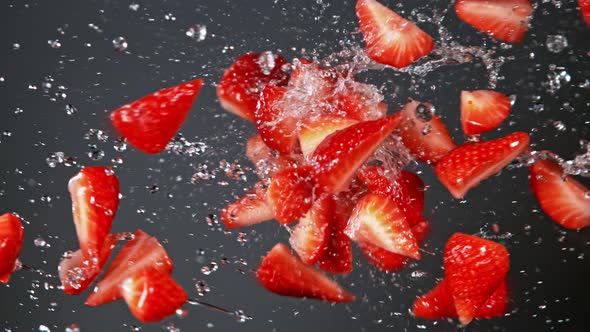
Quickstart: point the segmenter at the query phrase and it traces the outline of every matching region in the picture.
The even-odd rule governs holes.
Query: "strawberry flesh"
[[[326,251],[328,242],[330,238],[330,234],[335,205],[333,199],[330,195],[327,195],[315,201],[310,211],[302,218],[292,231],[289,241],[291,246],[303,262],[310,265],[314,264],[323,256]]]
[[[220,217],[223,224],[229,229],[249,226],[273,219],[274,215],[270,206],[267,202],[266,192],[267,190],[262,182],[258,182],[255,186],[254,189],[234,202],[226,206],[221,212]]]
[[[267,199],[277,221],[282,224],[287,224],[295,221],[309,211],[313,203],[313,185],[310,166],[303,166],[286,169],[276,174],[273,178],[267,192]]]
[[[578,0],[578,4],[580,9],[580,14],[581,12],[582,16],[588,27],[590,27],[590,0]]]
[[[509,97],[499,92],[488,90],[479,90],[475,91],[461,91],[461,122],[463,130],[466,135],[476,135],[497,128],[509,115],[511,107],[511,102]]]
[[[14,270],[17,260],[21,252],[24,239],[24,233],[21,221],[18,217],[10,213],[4,213],[0,218],[0,283],[8,283],[11,274]]]
[[[341,130],[359,122],[354,119],[331,115],[324,115],[314,118],[303,120],[298,134],[301,150],[303,154],[306,158],[312,155],[318,145],[327,137],[331,134],[339,130]]]

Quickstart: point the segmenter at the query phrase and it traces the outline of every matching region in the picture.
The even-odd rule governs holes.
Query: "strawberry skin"
[[[0,218],[0,283],[8,283],[10,276],[14,269],[17,260],[21,252],[24,239],[24,233],[21,221],[19,218],[9,213],[4,213]]]
[[[509,115],[511,107],[511,102],[509,97],[499,92],[488,90],[479,90],[475,91],[461,91],[461,122],[463,130],[466,135],[476,135],[497,128]]]
[[[480,307],[475,317],[476,318],[491,318],[505,315],[507,304],[507,285],[505,279],[488,300],[487,300],[482,307]]]
[[[315,264],[325,254],[330,238],[330,233],[334,214],[335,204],[333,198],[329,195],[325,195],[315,201],[311,209],[299,222],[292,232],[289,240],[290,244],[293,249],[304,263],[311,265]]]
[[[356,201],[355,194],[351,190],[333,195],[335,206],[334,214],[330,229],[329,238],[326,250],[323,256],[319,261],[319,267],[326,272],[336,274],[347,274],[353,271],[353,252],[351,240],[344,232],[353,207]]]
[[[515,132],[504,137],[488,141],[473,143],[468,143],[461,146],[452,151],[437,163],[434,169],[436,175],[441,182],[450,192],[455,198],[459,199],[463,198],[470,189],[476,186],[482,181],[497,173],[528,148],[529,142],[529,135],[522,132]]]
[[[324,115],[317,117],[303,120],[298,136],[302,153],[306,158],[312,155],[316,148],[326,137],[335,132],[351,126],[359,122],[354,119],[331,115]]]
[[[564,176],[562,168],[554,162],[547,160],[541,160],[530,166],[530,175],[529,180],[531,189],[542,208],[556,223],[566,228],[575,230],[590,226],[590,197],[587,196],[590,190],[571,176]]]
[[[273,219],[274,215],[270,206],[267,202],[266,188],[262,182],[258,182],[252,191],[222,209],[220,216],[221,221],[228,229],[232,229],[249,226]]]
[[[390,9],[384,6],[375,0],[358,0],[356,6],[356,13],[359,20],[360,28],[366,45],[366,49],[368,56],[377,62],[399,68],[405,67],[427,54],[433,49],[434,45],[432,38],[413,23],[403,18]]]
[[[267,199],[277,221],[282,224],[288,224],[303,216],[311,208],[313,201],[313,186],[310,166],[303,166],[286,169],[276,174],[273,178],[267,192]]]
[[[161,90],[119,108],[111,113],[110,117],[114,126],[128,141],[132,145],[141,151],[150,154],[155,154],[163,151],[168,143],[176,134],[186,119],[191,108],[201,89],[203,81],[199,79]]]
[[[580,13],[581,11],[582,16],[588,27],[590,27],[590,0],[578,0],[578,4],[580,8]]]
[[[283,98],[287,90],[286,88],[267,84],[261,95],[257,108],[254,113],[255,124],[258,131],[266,145],[272,149],[278,151],[280,154],[287,155],[291,154],[297,141],[297,123],[299,119],[284,112],[281,106]]]

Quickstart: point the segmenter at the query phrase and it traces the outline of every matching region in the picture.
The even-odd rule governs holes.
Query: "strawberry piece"
[[[246,155],[249,159],[256,167],[256,172],[260,178],[265,179],[273,176],[276,172],[293,166],[293,160],[287,156],[281,155],[269,148],[264,142],[259,134],[254,134],[247,142],[246,151]]]
[[[282,66],[288,62],[282,56],[273,54],[275,64],[270,72],[264,72],[260,64],[261,53],[248,53],[238,57],[235,61],[224,73],[219,83],[216,91],[221,105],[225,110],[237,115],[249,121],[254,122],[254,115],[260,95],[267,84],[282,86],[286,85],[289,79],[289,75],[282,70]]]
[[[590,197],[587,196],[590,190],[571,176],[564,176],[563,170],[560,166],[553,162],[548,160],[542,160],[536,162],[530,169],[530,175],[529,180],[532,192],[534,193],[542,208],[555,222],[564,227],[570,229],[579,229],[590,226]]]
[[[482,181],[497,173],[528,148],[529,142],[529,135],[522,132],[516,132],[502,138],[481,142],[464,144],[452,151],[437,163],[434,169],[436,175],[441,182],[450,192],[455,198],[459,199],[463,198],[470,189],[476,186]]]
[[[515,44],[521,42],[525,35],[533,10],[533,8],[530,0],[459,0],[455,2],[455,10],[458,17],[466,23],[486,34],[498,40]]]
[[[430,36],[413,23],[404,18],[375,0],[358,0],[356,6],[356,13],[359,20],[360,28],[366,45],[366,49],[368,56],[377,62],[399,68],[405,67],[427,54],[434,48],[434,42]]]
[[[151,274],[139,272],[125,279],[121,286],[121,291],[124,299],[128,307],[134,316],[139,320],[143,322],[157,322],[172,314],[184,304],[189,299],[183,288],[172,279],[168,274],[160,273]]]
[[[312,155],[316,148],[326,137],[335,132],[351,126],[359,122],[354,119],[331,115],[324,115],[317,117],[303,120],[301,127],[298,134],[298,137],[302,153],[306,158]]]
[[[334,195],[335,208],[333,220],[330,229],[330,236],[325,253],[319,261],[319,267],[326,272],[336,274],[347,274],[353,271],[353,253],[351,240],[344,232],[347,225],[350,214],[354,205],[357,200],[352,190],[350,190]]]
[[[271,208],[267,202],[267,198],[266,195],[267,189],[262,182],[258,182],[252,191],[238,199],[237,201],[230,204],[221,210],[220,218],[222,222],[228,229],[232,229],[242,227],[249,226],[273,219],[274,215]]]
[[[578,4],[580,8],[580,13],[581,13],[584,20],[588,26],[589,28],[590,26],[590,0],[578,0]]]
[[[289,241],[293,249],[304,263],[311,265],[315,264],[325,254],[330,238],[330,234],[332,222],[334,215],[335,204],[333,199],[330,195],[327,195],[315,201],[311,209],[299,222],[292,232]]]
[[[314,167],[314,177],[321,190],[332,193],[337,193],[348,188],[358,168],[370,158],[382,142],[387,138],[398,123],[399,117],[393,116],[371,121],[361,122],[336,132],[329,136],[318,145],[311,158],[311,163]]]
[[[379,119],[385,117],[387,113],[387,104],[381,101],[382,97],[376,87],[371,85],[349,80],[343,80],[343,84],[338,84],[332,96],[329,96],[327,101],[334,106],[338,110],[338,114],[343,113],[343,115],[349,118],[361,121],[366,121]]]
[[[14,270],[17,260],[21,252],[24,239],[24,233],[21,221],[19,218],[9,213],[4,213],[0,218],[0,283],[8,283],[11,274]]]
[[[68,186],[69,191],[71,195],[73,216],[79,243],[83,258],[91,263],[96,263],[101,252],[105,239],[110,232],[112,224],[119,202],[119,182],[112,170],[100,166],[83,168],[77,175],[70,179]]]
[[[420,259],[420,255],[417,242],[407,221],[405,216],[397,204],[387,196],[376,194],[367,194],[360,199],[353,210],[345,232],[354,242],[368,242],[387,251],[416,259]]]
[[[475,91],[461,91],[461,122],[463,130],[466,135],[476,135],[497,128],[509,115],[511,107],[511,102],[509,97],[499,92],[488,90],[479,90]]]
[[[286,169],[275,174],[271,182],[267,192],[267,198],[277,221],[282,224],[288,224],[303,216],[311,207],[313,203],[313,186],[310,166],[303,166]]]
[[[122,297],[120,287],[124,280],[140,272],[148,274],[158,274],[156,273],[170,274],[173,268],[173,264],[165,250],[155,237],[149,235],[141,230],[137,230],[134,234],[134,238],[123,246],[118,254],[105,273],[101,281],[95,287],[93,291],[87,299],[85,304],[91,306],[96,306],[118,300]]]
[[[163,151],[168,143],[176,134],[186,119],[191,108],[200,91],[203,81],[199,79],[161,90],[119,108],[111,113],[110,117],[114,126],[128,141],[132,145],[141,151],[151,154],[155,154]]]
[[[491,318],[501,316],[503,316],[506,311],[507,301],[507,287],[505,279],[488,300],[484,304],[482,307],[480,307],[475,317],[476,318]]]
[[[403,143],[414,157],[423,162],[430,164],[434,164],[441,158],[456,147],[454,142],[441,118],[433,113],[433,106],[428,103],[423,103],[416,101],[411,101],[402,108],[400,122],[395,132],[401,137]]]
[[[336,283],[312,267],[305,264],[284,245],[279,243],[265,256],[256,273],[257,280],[266,289],[272,292],[280,295],[296,297],[304,297],[339,303],[353,301],[355,297],[343,289]]]

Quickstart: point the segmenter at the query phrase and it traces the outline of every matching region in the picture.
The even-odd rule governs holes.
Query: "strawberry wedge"
[[[303,166],[286,169],[276,174],[273,178],[267,190],[267,200],[277,221],[282,224],[287,224],[295,221],[307,213],[313,204],[313,180],[311,174],[311,166]]]
[[[305,264],[314,265],[325,253],[330,239],[330,233],[334,214],[335,204],[333,199],[330,195],[327,195],[315,201],[311,209],[299,222],[292,231],[289,241],[291,246]]]
[[[324,115],[318,117],[305,120],[302,121],[301,129],[299,131],[298,136],[302,153],[306,158],[312,155],[316,148],[326,137],[335,132],[351,126],[359,122],[358,121],[350,118],[330,115]]]
[[[229,229],[249,226],[273,219],[274,215],[271,208],[267,203],[266,192],[267,190],[262,182],[258,182],[253,190],[240,198],[235,202],[231,203],[221,210],[220,217],[222,223]]]
[[[475,91],[461,91],[461,122],[463,130],[466,135],[474,135],[495,129],[508,117],[511,107],[511,102],[509,97],[499,92],[488,90],[479,90]]]
[[[19,218],[9,213],[4,213],[0,218],[0,283],[8,283],[10,276],[14,269],[17,260],[21,252],[24,238],[24,233],[21,221]]]

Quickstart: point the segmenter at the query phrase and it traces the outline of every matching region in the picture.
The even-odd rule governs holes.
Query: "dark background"
[[[339,281],[358,296],[358,301],[344,306],[282,297],[263,291],[249,271],[257,266],[261,256],[278,241],[285,241],[288,233],[273,221],[244,230],[247,243],[240,245],[237,231],[226,233],[219,227],[207,225],[207,218],[256,180],[250,171],[247,183],[226,178],[218,169],[221,159],[249,166],[243,155],[245,141],[253,132],[252,126],[220,109],[215,96],[215,83],[234,58],[248,51],[278,50],[289,59],[309,51],[324,56],[340,49],[339,40],[359,40],[353,1],[306,0],[196,1],[138,1],[139,11],[129,10],[130,1],[3,1],[0,5],[0,129],[0,148],[0,212],[17,211],[25,220],[26,237],[21,261],[54,275],[62,252],[78,248],[66,183],[81,165],[112,165],[111,158],[122,157],[123,163],[115,166],[124,196],[114,223],[114,231],[134,231],[138,227],[160,238],[175,263],[174,277],[185,287],[190,297],[196,298],[195,282],[203,279],[212,290],[201,299],[233,310],[242,309],[254,320],[238,324],[233,318],[201,308],[185,306],[189,316],[142,326],[142,331],[159,331],[172,322],[182,331],[216,329],[222,331],[383,331],[444,331],[461,330],[456,321],[427,321],[414,318],[407,312],[416,297],[431,289],[442,275],[442,247],[452,232],[481,233],[506,245],[511,253],[510,290],[510,313],[504,318],[472,322],[468,331],[586,331],[589,323],[588,306],[590,299],[589,231],[565,231],[543,214],[529,192],[526,169],[507,170],[471,191],[465,201],[453,200],[425,166],[414,166],[428,185],[426,215],[432,222],[432,232],[424,248],[434,254],[392,276],[376,271],[355,252],[355,272]],[[580,153],[579,139],[588,139],[590,89],[583,84],[590,76],[590,30],[583,23],[573,1],[538,4],[531,27],[523,44],[507,49],[462,23],[451,10],[443,23],[462,45],[483,45],[501,55],[516,57],[502,67],[498,90],[518,96],[510,118],[498,131],[485,135],[491,139],[519,129],[531,133],[535,149],[550,149],[569,159]],[[188,140],[207,143],[207,153],[195,157],[167,153],[148,157],[130,147],[122,153],[112,148],[117,134],[107,121],[110,110],[153,91],[201,76],[207,83],[181,131]],[[96,308],[84,307],[86,294],[70,298],[57,289],[59,279],[18,270],[8,286],[0,286],[0,329],[7,331],[31,331],[43,324],[53,331],[63,331],[69,324],[77,324],[82,331],[130,331],[134,324],[140,326],[121,301]],[[389,70],[364,76],[382,84],[392,112],[410,96],[433,102],[458,141],[462,141],[458,120],[458,97],[461,89],[487,88],[485,69],[477,62],[441,68],[427,75],[415,90],[410,91],[409,75]],[[413,7],[426,14],[449,7],[449,1],[408,1],[383,1],[404,15],[415,18]],[[572,79],[553,95],[547,92],[546,83],[550,64],[564,67]],[[45,159],[57,150],[77,159],[77,166],[49,168]],[[550,53],[545,46],[546,35],[563,34],[571,45],[559,54]],[[184,34],[192,24],[206,24],[208,32],[205,42],[195,42]],[[191,184],[191,177],[200,163],[208,166],[217,177]],[[82,137],[91,129],[102,129],[109,137],[106,143]],[[121,35],[130,43],[126,52],[114,51],[111,41]],[[91,143],[106,154],[98,161],[88,158]],[[202,267],[216,261],[220,268],[209,275],[201,274]],[[420,23],[421,27],[438,39],[434,24]],[[75,105],[78,114],[66,115],[66,104]],[[51,48],[47,40],[60,40],[61,48]],[[561,121],[567,129],[558,131],[553,121]],[[534,113],[533,105],[544,105],[544,112]],[[40,236],[50,247],[33,244]],[[501,228],[498,234],[492,232],[494,222]],[[49,76],[53,87],[42,86]],[[50,100],[62,91],[68,96]],[[93,22],[102,32],[88,27]],[[562,105],[569,101],[573,111]]]

